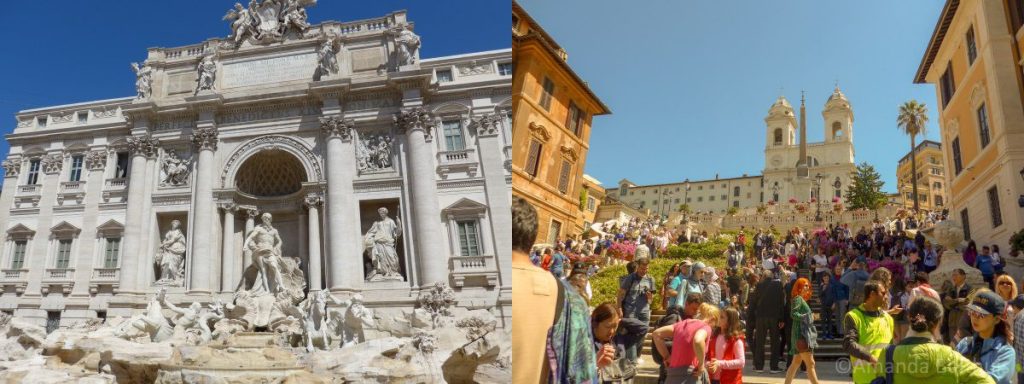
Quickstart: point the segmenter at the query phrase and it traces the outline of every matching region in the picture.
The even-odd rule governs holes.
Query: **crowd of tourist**
[[[804,369],[809,382],[818,383],[814,353],[819,340],[838,339],[850,358],[852,382],[869,383],[890,373],[898,382],[910,377],[944,383],[1014,382],[1024,349],[1024,341],[1013,338],[1014,330],[1024,332],[1024,295],[1018,295],[1015,279],[1002,272],[1003,262],[995,246],[968,244],[961,253],[965,263],[981,272],[984,284],[970,287],[966,271],[958,268],[935,288],[931,274],[939,265],[944,249],[930,243],[910,220],[876,221],[871,227],[855,228],[842,224],[809,231],[796,227],[779,233],[775,228],[743,229],[729,239],[733,241],[722,256],[725,267],[720,270],[698,261],[680,260],[663,276],[652,276],[649,267],[672,243],[708,241],[708,234],[691,231],[672,233],[657,219],[635,219],[591,240],[558,242],[535,249],[536,213],[527,202],[514,198],[513,210],[514,274],[514,382],[590,383],[631,382],[637,371],[645,338],[653,338],[652,358],[659,367],[661,383],[741,383],[748,349],[752,351],[753,372],[784,373],[788,384]],[[625,275],[618,277],[618,292],[613,302],[593,303],[589,280],[607,259],[601,256],[619,242],[636,246]],[[652,325],[651,307],[657,300],[666,313]],[[940,215],[927,215],[928,226],[941,219]]]

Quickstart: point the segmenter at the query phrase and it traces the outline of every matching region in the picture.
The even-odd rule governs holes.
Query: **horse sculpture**
[[[330,348],[334,336],[338,334],[342,321],[339,314],[335,311],[329,311],[327,307],[328,298],[337,304],[341,304],[341,302],[331,296],[327,290],[323,290],[310,294],[303,306],[303,326],[304,330],[303,334],[303,338],[306,345],[307,352],[312,352],[315,348],[326,349]]]

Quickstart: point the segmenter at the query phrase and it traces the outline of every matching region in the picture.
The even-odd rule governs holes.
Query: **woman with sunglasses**
[[[987,289],[980,289],[967,307],[973,334],[963,338],[958,342],[956,350],[973,362],[980,365],[998,384],[1009,384],[1013,382],[1015,367],[1016,354],[1009,342],[1013,339],[1012,328],[1005,317],[1006,303],[998,294]]]
[[[1005,301],[1008,303],[1014,300],[1018,293],[1018,289],[1014,280],[1010,275],[1004,274],[996,276],[995,283],[996,293]],[[1006,309],[1007,313],[1005,318],[1009,319],[1013,319],[1015,314],[1014,308],[1011,306],[1007,306]]]

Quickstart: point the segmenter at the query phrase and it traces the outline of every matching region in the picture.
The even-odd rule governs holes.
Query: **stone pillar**
[[[232,292],[240,276],[239,272],[235,270],[234,233],[234,225],[235,218],[234,213],[237,209],[236,204],[225,204],[222,206],[224,218],[223,221],[222,254],[221,264],[222,262],[221,292]]]
[[[197,127],[193,130],[192,141],[198,151],[197,175],[194,188],[194,204],[192,213],[194,216],[192,232],[192,250],[188,255],[191,259],[191,274],[189,288],[189,292],[202,293],[211,293],[213,273],[217,260],[213,257],[212,240],[215,215],[212,189],[214,165],[214,152],[217,146],[217,132],[212,123],[212,119],[202,119]]]
[[[155,147],[153,152],[147,155],[145,166],[145,179],[142,196],[145,196],[142,203],[141,224],[141,232],[139,250],[139,264],[145,268],[145,273],[140,275],[138,283],[139,287],[144,291],[154,283],[158,278],[154,273],[154,254],[157,247],[153,240],[161,241],[159,234],[154,239],[153,232],[159,232],[159,228],[152,228],[157,225],[152,214],[152,197],[159,174],[156,163],[159,151]]]
[[[245,210],[246,223],[245,221],[245,231],[243,236],[243,240],[254,230],[255,220],[259,213],[255,207],[247,207]],[[243,277],[247,268],[252,264],[251,258],[243,252],[243,257],[241,261],[241,267],[239,275],[239,278]]]
[[[511,296],[512,291],[511,270],[511,234],[509,230],[512,226],[511,209],[511,202],[504,176],[504,161],[502,151],[502,144],[499,137],[501,120],[500,116],[492,113],[474,119],[471,127],[475,129],[477,140],[477,149],[484,178],[487,198],[488,213],[490,217],[491,231],[494,237],[494,252],[496,265],[498,269],[500,286],[499,301],[502,307],[511,307],[512,303]],[[508,308],[508,320],[510,320],[510,308]],[[452,232],[457,232],[453,225]],[[502,320],[507,320],[505,315]]]
[[[399,131],[406,135],[405,149],[408,153],[406,162],[410,179],[411,211],[413,216],[414,232],[417,238],[415,242],[418,271],[418,282],[420,287],[427,287],[439,282],[449,283],[449,274],[448,257],[444,252],[441,241],[440,214],[435,176],[436,167],[430,146],[431,132],[436,124],[432,115],[419,105],[395,115],[395,121]]]
[[[140,267],[142,245],[143,203],[145,187],[145,169],[147,157],[156,151],[157,141],[147,136],[128,137],[128,147],[131,154],[130,174],[128,179],[124,241],[122,252],[123,258],[121,265],[120,282],[119,291],[127,293],[140,293]],[[141,269],[144,272],[151,270],[150,266],[141,266],[148,269]]]
[[[74,266],[75,270],[75,283],[71,294],[75,296],[89,296],[90,283],[94,266],[102,264],[105,253],[105,243],[97,234],[98,219],[98,212],[97,208],[105,181],[104,177],[109,155],[105,150],[95,150],[85,154],[84,165],[90,171],[86,179],[86,198],[83,202],[86,206],[83,217],[82,234]],[[94,259],[94,255],[98,255],[98,260]],[[99,246],[99,252],[94,251]]]
[[[333,291],[339,290],[350,291],[362,286],[362,260],[360,256],[357,236],[351,234],[359,232],[345,227],[346,221],[358,219],[357,203],[354,199],[353,180],[355,176],[355,155],[352,140],[352,121],[333,116],[320,118],[322,135],[326,138],[327,194],[326,200],[327,218],[327,253],[329,288]],[[324,99],[323,113],[340,113],[340,108],[336,99]]]
[[[320,240],[320,218],[318,206],[320,205],[322,199],[316,195],[311,195],[306,197],[304,203],[308,210],[308,223],[307,227],[308,239],[308,252],[309,262],[308,266],[309,278],[309,290],[312,291],[323,289],[322,278],[322,260],[320,252],[321,247]]]

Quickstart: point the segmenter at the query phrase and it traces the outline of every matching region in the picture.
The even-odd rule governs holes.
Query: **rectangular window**
[[[596,199],[592,197],[588,196],[587,201],[587,210],[590,211],[594,211],[595,209],[596,203]]]
[[[723,200],[727,200],[727,195],[721,195],[721,198],[719,199]]]
[[[554,83],[549,79],[545,78],[543,82],[543,86],[542,93],[540,100],[540,106],[546,110],[550,111],[551,101],[555,87]]]
[[[963,229],[964,233],[965,241],[969,241],[973,238],[971,238],[969,217],[967,209],[960,210],[960,216]]]
[[[967,31],[966,38],[966,46],[969,64],[973,64],[977,56],[977,49],[973,27],[972,27]]]
[[[116,166],[114,178],[128,178],[129,156],[128,152],[118,152],[116,155]]]
[[[697,199],[698,202],[702,202],[703,201],[703,197],[700,197],[700,195]]]
[[[513,64],[511,63],[499,63],[498,66],[498,71],[499,75],[504,76],[511,76],[513,72]]]
[[[82,168],[84,157],[83,155],[76,155],[72,157],[70,175],[69,181],[80,181],[81,179]]]
[[[439,83],[443,83],[452,82],[453,80],[452,71],[450,70],[437,70],[436,72],[437,82]]]
[[[117,237],[112,238],[106,238],[105,254],[104,261],[104,268],[117,268],[119,254],[120,248],[121,238]]]
[[[709,196],[709,201],[715,201],[715,196]]]
[[[686,199],[686,203],[692,202],[692,198],[687,197]]]
[[[955,92],[955,85],[952,72],[951,60],[947,65],[946,69],[940,79],[940,87],[942,95],[942,99],[943,107],[948,106],[949,101]]]
[[[561,222],[556,220],[552,220],[548,236],[548,244],[555,244],[559,238],[561,226]]]
[[[69,265],[72,241],[71,239],[61,239],[58,243],[58,247],[55,268],[58,269],[67,269]]]
[[[977,115],[979,127],[979,131],[981,146],[981,148],[985,148],[989,144],[990,140],[990,133],[988,121],[987,116],[987,111],[986,107],[983,102],[977,111]]]
[[[442,121],[444,135],[447,151],[459,151],[465,149],[465,144],[463,139],[461,123],[462,122],[459,120]]]
[[[734,194],[733,192],[734,197],[739,197],[740,195],[740,187],[734,187]]]
[[[959,175],[963,169],[960,147],[959,140],[958,136],[953,139],[951,147],[952,151],[954,167],[955,171],[955,175]]]
[[[47,118],[46,116],[42,116],[37,118],[37,126],[40,128],[45,128],[47,125]]]
[[[80,124],[85,124],[87,121],[88,116],[88,112],[77,112],[77,123]]]
[[[993,227],[999,227],[1002,223],[1001,213],[1001,209],[999,203],[999,199],[997,187],[995,185],[987,191],[991,219]]]
[[[457,221],[460,246],[460,256],[478,256],[481,254],[480,249],[477,225],[477,221]]]
[[[938,206],[943,206],[943,199],[941,195],[935,195],[934,197],[935,205]]]
[[[574,134],[574,135],[579,136],[581,132],[582,126],[582,112],[574,102],[570,101],[569,107],[567,115],[567,119],[565,124],[566,128]]]
[[[13,258],[12,256],[11,269],[15,270],[22,269],[24,265],[25,255],[26,254],[27,242],[26,240],[18,240],[14,242]]]
[[[739,205],[739,201],[734,201],[733,203],[733,207],[737,207],[738,209]]]
[[[626,196],[627,194],[627,190],[625,189],[621,189],[619,195],[622,196]]]
[[[559,191],[564,194],[568,193],[569,189],[569,182],[572,165],[568,160],[563,160],[561,169],[560,171],[558,187]]]
[[[526,168],[526,172],[535,178],[537,176],[539,167],[539,162],[542,146],[538,140],[531,140],[527,159]]]
[[[28,185],[34,185],[38,184],[38,176],[40,168],[40,159],[31,159],[30,163],[27,182]]]

